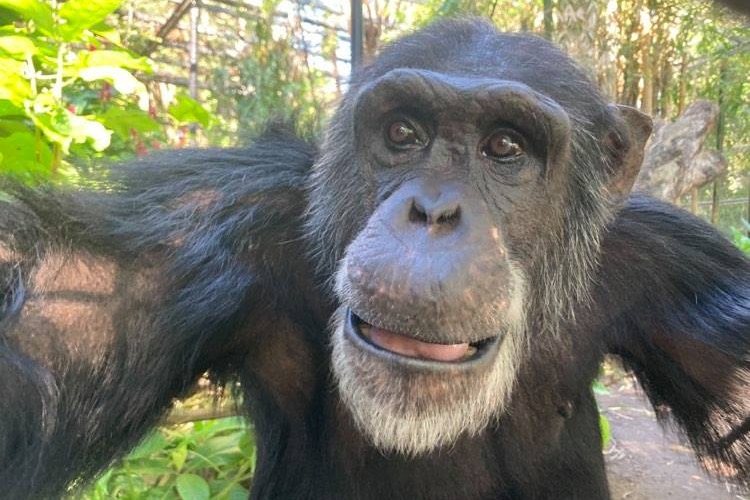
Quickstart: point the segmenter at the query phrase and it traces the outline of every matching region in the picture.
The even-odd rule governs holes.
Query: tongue
[[[468,343],[453,344],[437,344],[422,342],[415,339],[398,334],[394,332],[370,326],[363,332],[373,343],[382,348],[405,356],[445,362],[456,361],[462,359],[468,352],[470,347]]]

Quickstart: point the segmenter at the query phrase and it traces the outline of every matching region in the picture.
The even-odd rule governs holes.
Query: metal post
[[[198,96],[198,69],[199,47],[199,34],[198,29],[200,18],[200,7],[199,0],[192,0],[190,7],[190,28],[189,51],[189,71],[188,88],[190,97],[197,100]],[[190,143],[193,147],[197,146],[197,135],[198,127],[197,123],[190,124]]]
[[[189,94],[191,98],[196,99],[198,87],[197,83],[198,73],[198,60],[199,42],[198,29],[200,14],[200,6],[198,0],[192,0],[190,8],[190,29],[189,52]]]
[[[363,23],[362,0],[351,0],[351,67],[352,71],[361,66],[363,58]]]
[[[543,0],[543,19],[544,35],[546,39],[551,40],[553,35],[553,5],[552,0]]]

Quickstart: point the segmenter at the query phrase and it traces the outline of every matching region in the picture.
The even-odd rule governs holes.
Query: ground
[[[665,430],[656,422],[653,410],[643,394],[634,385],[630,379],[617,377],[619,380],[607,382],[608,393],[597,395],[602,412],[610,422],[612,438],[605,450],[612,500],[750,500],[750,494],[742,493],[736,488],[710,478],[704,473],[690,449],[676,433],[670,430]]]

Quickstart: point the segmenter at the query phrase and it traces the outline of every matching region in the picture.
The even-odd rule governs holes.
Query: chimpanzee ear
[[[639,173],[644,154],[644,150],[653,128],[652,118],[632,107],[618,104],[610,104],[607,109],[614,117],[615,125],[607,134],[604,139],[604,145],[605,149],[612,159],[611,167],[612,173],[608,187],[610,194],[617,199],[624,199],[629,193]]]

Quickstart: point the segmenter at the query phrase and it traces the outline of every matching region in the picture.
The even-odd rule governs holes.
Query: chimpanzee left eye
[[[419,133],[417,127],[405,119],[397,119],[388,124],[385,131],[386,138],[389,145],[397,149],[410,149],[424,146],[424,142],[421,138]]]
[[[493,132],[486,138],[481,146],[481,153],[486,157],[497,160],[511,160],[520,156],[525,152],[520,140],[515,138],[515,135],[505,130],[498,130]]]

